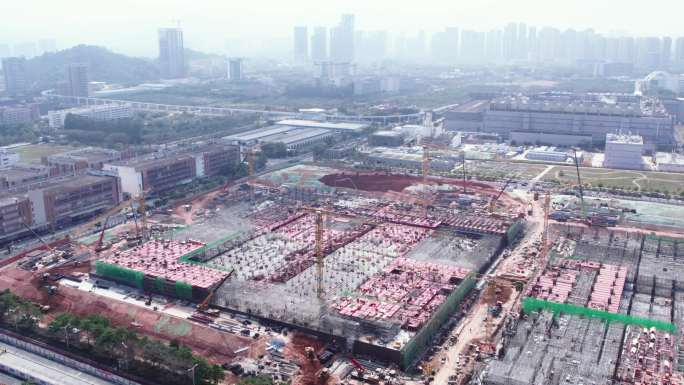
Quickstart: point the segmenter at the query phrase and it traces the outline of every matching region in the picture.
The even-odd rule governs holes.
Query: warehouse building
[[[408,148],[396,148],[377,147],[361,153],[364,158],[366,165],[372,167],[410,169],[421,170],[423,159],[423,149],[418,147]],[[429,165],[431,170],[448,171],[452,170],[461,161],[456,157],[448,156],[444,156],[436,152],[431,152]]]
[[[503,138],[520,143],[532,143],[569,146],[578,145],[604,145],[606,134],[617,132],[637,132],[644,138],[644,151],[651,152],[658,147],[671,147],[674,140],[674,120],[657,98],[618,94],[582,94],[560,93],[542,93],[525,96],[514,96],[504,97],[493,100],[485,114],[483,131],[499,134]]]
[[[484,116],[489,106],[489,100],[472,100],[449,110],[444,113],[444,128],[448,131],[472,131],[477,132],[482,130],[483,126]]]
[[[83,174],[89,170],[101,170],[105,163],[121,160],[121,152],[116,150],[92,147],[78,149],[59,154],[51,155],[43,158],[43,163],[48,166],[53,174],[60,175]]]
[[[558,149],[554,147],[550,147],[542,146],[542,147],[533,149],[529,151],[524,155],[526,159],[539,161],[552,162],[565,163],[569,157],[567,152]]]
[[[264,143],[284,143],[288,149],[295,150],[308,146],[323,142],[333,137],[334,133],[330,130],[321,128],[309,127],[304,127],[300,128],[291,126],[277,124],[275,125],[225,137],[223,139],[230,143],[249,147]]]
[[[196,178],[216,175],[220,173],[227,167],[235,167],[240,161],[239,147],[235,145],[221,144],[216,143],[192,148],[168,154],[155,154],[154,158],[136,159],[105,164],[102,170],[120,178],[123,193],[133,196],[139,196],[143,190],[152,195],[168,192],[180,184],[188,183]]]
[[[369,127],[369,124],[341,122],[334,122],[294,119],[287,119],[276,122],[276,126],[284,126],[294,128],[313,128],[330,130],[339,133],[347,133],[360,134]]]
[[[13,165],[19,162],[20,158],[19,154],[15,152],[10,151],[4,148],[0,148],[0,168],[2,168]]]
[[[644,142],[642,137],[638,135],[607,134],[606,138],[605,155],[603,166],[607,168],[628,169],[640,170],[644,168],[644,163],[642,157],[644,149]]]

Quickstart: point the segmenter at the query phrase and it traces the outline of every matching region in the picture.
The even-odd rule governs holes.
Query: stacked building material
[[[620,302],[626,279],[627,269],[621,266],[603,265],[600,269],[593,288],[588,307],[600,310],[608,311],[613,313],[617,313],[619,308]]]
[[[552,267],[537,278],[537,280],[529,289],[528,295],[536,298],[555,302],[564,303],[569,297],[576,279],[577,272],[559,267]]]

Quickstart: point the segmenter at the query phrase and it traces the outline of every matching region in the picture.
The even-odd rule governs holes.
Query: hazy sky
[[[513,21],[527,23],[531,25],[581,29],[592,28],[599,32],[623,31],[636,35],[657,35],[684,36],[684,0],[421,0],[133,0],[0,0],[0,44],[14,44],[46,38],[56,38],[58,48],[64,48],[80,43],[102,45],[119,52],[141,56],[155,56],[157,51],[156,31],[158,27],[175,25],[175,20],[180,20],[185,34],[186,46],[206,51],[224,51],[226,40],[239,41],[251,47],[286,44],[290,38],[293,25],[329,26],[334,24],[341,13],[355,13],[357,29],[412,33],[420,29],[431,32],[450,26],[486,31]]]

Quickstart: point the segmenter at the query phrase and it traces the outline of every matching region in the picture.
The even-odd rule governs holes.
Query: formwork
[[[424,351],[431,342],[434,336],[438,333],[440,329],[450,318],[456,314],[463,300],[476,285],[477,279],[475,273],[469,273],[463,280],[457,289],[450,294],[442,305],[432,316],[422,329],[405,345],[401,351],[401,360],[400,365],[403,370],[409,368]]]

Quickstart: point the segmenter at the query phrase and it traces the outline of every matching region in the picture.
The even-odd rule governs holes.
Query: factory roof
[[[287,145],[291,144],[295,144],[301,141],[312,139],[322,136],[330,134],[330,131],[326,129],[310,128],[303,129],[291,129],[287,131],[278,133],[264,138],[261,141],[274,143],[279,142],[285,143]]]
[[[227,136],[222,139],[231,140],[243,142],[255,140],[260,140],[265,137],[278,134],[292,130],[292,127],[280,126],[276,125],[263,128],[252,130],[242,133]]]
[[[46,166],[34,165],[30,165],[14,164],[16,165],[11,165],[5,168],[0,171],[0,177],[4,177],[6,179],[15,179],[30,178],[42,175],[48,176],[49,172]]]
[[[385,130],[380,130],[382,131],[377,131],[373,133],[374,136],[378,136],[395,137],[400,137],[404,135],[401,131]]]
[[[291,126],[303,128],[321,128],[342,131],[361,131],[369,126],[366,124],[355,123],[337,122],[322,122],[309,120],[287,119],[276,122],[278,126]]]
[[[643,137],[639,135],[621,134],[616,134],[608,133],[606,136],[606,143],[610,142],[612,143],[635,144],[639,144],[643,145]]]
[[[112,179],[112,177],[95,175],[81,175],[81,176],[61,178],[49,181],[38,188],[36,188],[45,191],[54,191],[56,192],[67,191],[91,185]]]

